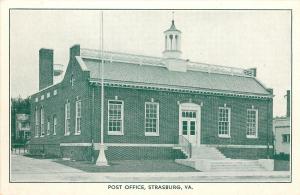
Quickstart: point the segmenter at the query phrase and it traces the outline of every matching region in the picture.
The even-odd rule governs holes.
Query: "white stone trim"
[[[173,147],[176,145],[174,144],[143,144],[127,143],[104,143],[104,145],[108,147],[109,146],[114,146],[131,147]],[[60,146],[92,146],[92,143],[60,143]],[[94,143],[95,148],[97,148],[99,144],[100,143]]]
[[[204,144],[202,145],[210,147],[215,147],[230,148],[268,148],[268,146],[266,145],[226,145],[210,144]],[[271,145],[269,145],[269,148],[273,148],[273,146]]]
[[[110,146],[114,146],[131,147],[174,147],[178,144],[149,144],[125,143],[104,143],[104,145],[108,147]],[[210,147],[214,147],[231,148],[249,148],[262,149],[267,148],[267,145],[226,145],[208,144],[201,144],[201,145]],[[92,146],[92,143],[60,143],[60,146]],[[99,145],[99,143],[94,143],[94,145],[95,147]],[[272,144],[271,146],[270,144],[269,148],[273,148]]]
[[[89,143],[60,143],[60,146],[90,146],[93,144]]]
[[[105,146],[115,146],[130,147],[173,147],[176,145],[174,144],[143,144],[127,143],[105,143]]]

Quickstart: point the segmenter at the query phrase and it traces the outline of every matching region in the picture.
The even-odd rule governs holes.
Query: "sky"
[[[274,116],[283,116],[286,112],[286,101],[284,97],[286,90],[291,89],[290,79],[291,71],[291,51],[290,12],[282,10],[174,10],[175,26],[182,31],[182,58],[198,62],[242,68],[257,67],[257,79],[269,88],[274,88]],[[54,50],[54,63],[67,65],[69,57],[69,48],[75,44],[80,44],[82,48],[98,49],[100,44],[100,11],[94,10],[11,10],[10,15],[10,81],[12,97],[26,97],[38,91],[38,53],[40,48],[50,48]],[[164,39],[163,32],[170,27],[172,18],[172,10],[104,10],[104,50],[114,51],[161,57],[164,49]]]

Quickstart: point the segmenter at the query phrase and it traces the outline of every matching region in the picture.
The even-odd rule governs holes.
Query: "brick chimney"
[[[80,45],[78,44],[73,45],[70,49],[70,59],[74,59],[76,55],[77,56],[80,56]]]
[[[286,98],[287,100],[287,104],[286,117],[290,117],[290,90],[287,90]]]
[[[50,49],[41,48],[39,51],[39,90],[43,89],[49,86],[53,85],[53,51],[54,50]]]

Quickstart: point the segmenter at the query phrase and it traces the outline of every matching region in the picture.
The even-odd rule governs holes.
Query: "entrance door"
[[[183,110],[182,113],[182,134],[189,142],[193,144],[193,145],[197,143],[197,139],[196,130],[197,129],[196,112],[195,110]]]
[[[185,138],[193,145],[200,145],[200,129],[201,125],[200,122],[201,112],[200,105],[199,105],[192,103],[182,103],[184,104],[180,104],[179,113],[179,135],[181,135]]]

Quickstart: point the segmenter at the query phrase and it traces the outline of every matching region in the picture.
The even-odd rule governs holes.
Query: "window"
[[[111,135],[123,135],[123,101],[113,100],[109,100],[108,103],[108,134]]]
[[[225,137],[229,138],[230,136],[230,110],[231,112],[230,108],[225,107],[221,107],[219,108],[218,123],[218,133],[219,137]]]
[[[57,96],[57,92],[56,88],[53,92],[54,97],[56,94]]]
[[[47,133],[46,131],[47,135],[50,135],[50,120],[48,118],[47,123]]]
[[[44,100],[44,95],[42,95],[41,98],[41,100]]]
[[[70,101],[69,103],[68,99],[65,105],[65,135],[70,135]]]
[[[41,128],[41,135],[39,136],[43,137],[45,135],[45,131],[44,127],[45,129],[44,124],[44,109],[45,108],[41,107],[40,112],[40,118],[41,122],[40,120]]]
[[[54,115],[53,118],[53,135],[56,135],[56,131],[57,121],[56,115]]]
[[[72,88],[74,85],[74,81],[75,81],[73,73],[71,75],[70,81]]]
[[[247,138],[257,138],[258,122],[258,110],[256,109],[247,109],[247,129],[246,134]]]
[[[46,96],[48,99],[50,96],[50,92],[48,92]]]
[[[283,134],[282,137],[282,143],[290,143],[290,134]]]
[[[38,102],[38,97],[36,97],[35,100],[35,102]]]
[[[196,111],[183,110],[182,113],[182,117],[185,118],[196,118]]]
[[[145,105],[145,135],[148,136],[158,136],[159,134],[159,105],[160,104],[151,102],[146,102]]]
[[[75,130],[75,134],[78,135],[81,133],[81,100],[77,100],[76,103],[76,110],[75,108],[76,112],[76,119]]]
[[[39,119],[38,121],[39,117],[38,109],[36,106],[35,111],[35,137],[38,137],[39,135]]]

